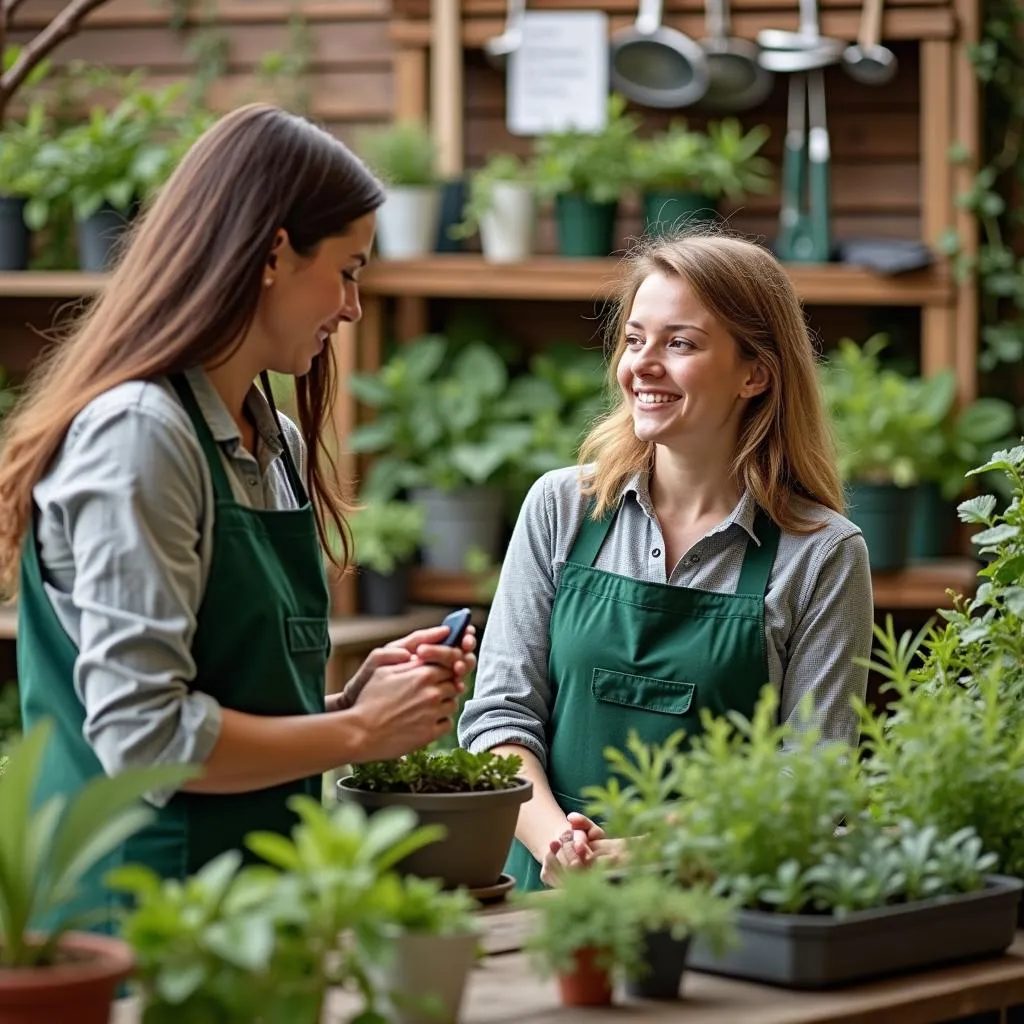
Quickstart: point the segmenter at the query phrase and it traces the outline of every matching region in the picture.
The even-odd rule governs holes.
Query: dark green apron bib
[[[549,667],[554,703],[548,726],[548,778],[555,798],[564,812],[585,810],[579,793],[587,786],[605,784],[610,774],[603,752],[607,746],[625,750],[629,732],[634,729],[645,743],[660,744],[681,728],[689,738],[702,732],[699,714],[704,707],[717,714],[732,710],[751,716],[761,689],[769,680],[764,623],[764,599],[779,540],[779,528],[760,510],[753,525],[761,545],[748,541],[736,594],[727,594],[641,581],[592,567],[615,516],[598,521],[586,517],[562,572],[551,613]],[[515,839],[505,869],[524,891],[542,888],[539,865],[525,847]]]
[[[212,560],[191,649],[198,669],[192,687],[213,696],[223,707],[258,715],[286,716],[323,712],[325,667],[329,649],[329,596],[312,509],[286,443],[283,454],[290,484],[300,508],[293,510],[254,510],[235,501],[215,440],[186,379],[177,377],[172,381],[192,422],[212,474],[216,505]],[[243,848],[243,836],[256,829],[288,834],[296,819],[285,803],[292,794],[303,793],[320,799],[322,779],[318,776],[263,790],[227,795],[177,793],[159,813],[154,823],[119,847],[85,879],[80,899],[60,916],[95,909],[108,911],[108,920],[95,929],[112,931],[109,913],[120,899],[103,888],[101,879],[108,870],[123,863],[143,863],[165,877],[183,879],[226,850]],[[77,790],[103,768],[82,735],[84,709],[72,688],[77,649],[62,627],[44,590],[34,533],[30,530],[23,553],[19,595],[18,666],[23,715],[28,728],[45,715],[53,719],[54,729],[37,799]]]

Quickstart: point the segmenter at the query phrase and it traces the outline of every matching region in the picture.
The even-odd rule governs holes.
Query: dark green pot
[[[952,542],[955,513],[953,503],[943,500],[937,484],[926,482],[916,488],[912,513],[909,543],[909,558],[914,561],[942,558],[949,554]]]
[[[687,226],[714,222],[717,218],[717,209],[715,201],[704,195],[698,193],[653,191],[644,193],[642,203],[643,207],[644,231],[650,235],[673,234],[685,230]]]
[[[0,271],[21,271],[27,269],[30,252],[30,234],[24,220],[24,212],[27,202],[25,198],[0,195]]]
[[[916,488],[902,488],[892,484],[853,483],[848,486],[848,518],[862,530],[868,549],[871,570],[880,572],[893,571],[903,568],[908,560],[910,528]]]
[[[560,254],[567,257],[590,258],[609,256],[614,247],[618,202],[596,203],[578,195],[567,194],[556,196],[555,209]]]
[[[128,228],[135,211],[124,214],[105,204],[89,217],[76,223],[76,231],[78,248],[79,268],[84,272],[104,272],[110,269],[115,261],[118,248],[123,235]]]

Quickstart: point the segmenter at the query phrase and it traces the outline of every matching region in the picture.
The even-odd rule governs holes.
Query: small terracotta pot
[[[21,969],[0,969],[0,1024],[108,1024],[111,1006],[119,983],[131,973],[134,963],[130,947],[120,939],[88,933],[71,932],[60,940],[60,949],[67,959],[56,966]]]
[[[613,990],[609,971],[601,967],[595,961],[600,950],[590,948],[577,951],[575,955],[575,969],[570,973],[559,973],[558,980],[562,1004],[569,1006],[588,1006],[611,1005],[613,996]]]

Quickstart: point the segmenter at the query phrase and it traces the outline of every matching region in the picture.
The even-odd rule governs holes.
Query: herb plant
[[[448,230],[452,238],[469,238],[479,230],[480,222],[492,208],[494,186],[504,184],[521,186],[530,190],[534,189],[532,168],[512,153],[497,153],[488,160],[483,167],[473,173],[470,178],[468,198],[464,207],[462,221]]]
[[[414,813],[405,808],[387,808],[369,818],[356,806],[343,803],[329,812],[309,797],[295,797],[290,804],[301,817],[290,838],[273,833],[252,833],[245,842],[270,865],[242,865],[239,852],[227,851],[185,882],[161,881],[151,870],[131,865],[112,873],[111,882],[136,897],[136,908],[124,920],[122,933],[135,950],[145,1009],[144,1024],[186,1020],[213,1020],[227,1024],[315,1024],[328,987],[355,986],[366,1001],[366,1021],[377,1021],[374,1010],[379,995],[365,961],[390,941],[385,927],[397,911],[391,906],[397,882],[390,869],[408,854],[439,837],[438,829],[416,827]]]
[[[537,139],[535,157],[538,188],[543,193],[550,196],[573,194],[601,204],[617,202],[623,190],[630,186],[633,180],[633,143],[640,119],[626,112],[626,101],[621,95],[614,94],[609,98],[607,123],[603,131],[592,133],[571,129],[542,136]]]
[[[401,564],[410,562],[423,538],[424,524],[424,510],[419,506],[404,502],[370,502],[350,519],[357,563],[382,575],[391,575]]]
[[[353,765],[350,784],[355,788],[377,792],[404,793],[449,793],[503,790],[515,787],[518,783],[517,775],[523,763],[517,755],[499,755],[489,751],[472,753],[460,747],[449,750],[435,752],[417,751],[394,760],[371,762]]]
[[[432,186],[437,182],[436,163],[436,148],[427,127],[419,121],[399,121],[387,127],[365,132],[359,138],[359,152],[369,165],[389,186],[398,187],[410,186],[415,187]]]
[[[525,905],[538,909],[537,928],[528,935],[524,945],[542,974],[571,971],[576,953],[588,949],[594,950],[597,965],[609,971],[620,969],[631,978],[642,975],[648,966],[642,958],[644,937],[649,931],[670,931],[678,939],[697,934],[720,952],[732,942],[733,903],[701,887],[682,889],[658,875],[651,873],[617,878],[596,866],[587,870],[566,872],[554,893],[530,893],[518,899]]]

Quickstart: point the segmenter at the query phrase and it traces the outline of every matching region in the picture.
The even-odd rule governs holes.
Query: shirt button
[[[253,488],[257,486],[258,481],[254,478],[248,478],[247,482],[249,487]]]
[[[661,549],[656,547],[651,552],[652,556],[656,558],[661,556]]]

